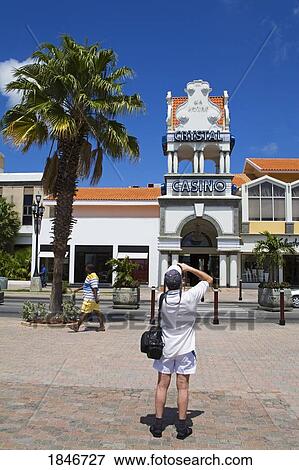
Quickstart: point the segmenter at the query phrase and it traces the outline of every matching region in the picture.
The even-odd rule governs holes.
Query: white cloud
[[[278,148],[278,147],[277,143],[273,142],[271,142],[265,145],[261,148],[261,152],[262,152],[266,154],[271,155],[277,152]]]
[[[11,59],[1,62],[0,63],[0,93],[4,96],[8,98],[8,104],[10,107],[15,105],[20,101],[20,97],[18,92],[13,92],[7,93],[5,90],[6,85],[13,80],[13,73],[15,69],[33,62],[31,58],[29,58],[21,62],[15,59]]]
[[[293,13],[295,16],[299,15],[299,6],[297,3],[296,7],[293,8]]]

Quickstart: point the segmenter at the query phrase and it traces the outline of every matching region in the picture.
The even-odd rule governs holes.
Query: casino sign
[[[173,181],[172,186],[172,190],[175,192],[189,192],[187,193],[194,192],[199,193],[214,192],[218,192],[218,193],[226,191],[226,182],[222,180],[218,180],[210,179],[212,180],[202,179],[193,179],[191,180],[185,179],[181,180],[177,180]]]

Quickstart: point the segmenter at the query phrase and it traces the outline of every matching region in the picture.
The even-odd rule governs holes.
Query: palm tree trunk
[[[59,159],[56,186],[56,212],[53,227],[53,246],[54,258],[53,279],[50,303],[50,310],[52,315],[60,314],[62,310],[62,289],[63,265],[67,249],[67,243],[71,235],[73,225],[75,221],[72,216],[72,212],[73,200],[76,192],[77,180],[77,171],[80,151],[83,139],[83,137],[79,137],[74,141],[66,140],[62,140],[58,143]]]

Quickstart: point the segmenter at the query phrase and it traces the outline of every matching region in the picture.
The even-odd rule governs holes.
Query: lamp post
[[[35,197],[35,201],[32,205],[32,213],[34,225],[35,241],[35,267],[33,276],[31,284],[31,290],[41,290],[41,281],[39,276],[38,263],[38,240],[40,229],[40,227],[44,212],[45,208],[41,203],[41,195],[37,194]]]

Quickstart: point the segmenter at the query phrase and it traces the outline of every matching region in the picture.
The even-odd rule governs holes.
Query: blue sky
[[[299,1],[255,0],[216,0],[212,1],[192,0],[185,2],[174,0],[153,0],[146,2],[135,0],[117,0],[111,1],[93,0],[86,3],[67,0],[44,2],[29,0],[23,2],[17,0],[11,4],[5,1],[1,7],[0,52],[0,88],[4,81],[12,59],[22,62],[30,56],[37,45],[28,30],[32,31],[38,41],[57,42],[61,33],[69,33],[78,41],[100,42],[103,47],[116,49],[119,59],[119,65],[126,64],[135,69],[136,77],[127,85],[127,91],[140,93],[146,105],[146,114],[125,120],[130,132],[138,137],[141,150],[141,158],[138,164],[118,163],[114,167],[107,159],[104,164],[104,173],[99,186],[111,186],[144,185],[149,182],[162,183],[167,166],[161,147],[161,138],[165,131],[166,104],[165,100],[166,92],[170,89],[175,97],[183,95],[186,83],[194,79],[204,79],[209,81],[213,89],[211,94],[220,95],[226,88],[230,94],[231,130],[237,140],[232,156],[232,172],[240,172],[246,156],[265,157],[297,157],[299,142],[298,122],[299,106]],[[6,157],[6,171],[42,171],[48,149],[34,149],[25,155],[0,140],[0,150]],[[9,106],[8,99],[1,93],[0,98],[0,114]]]

